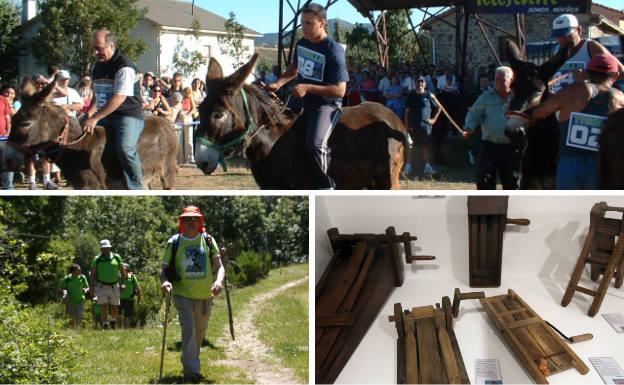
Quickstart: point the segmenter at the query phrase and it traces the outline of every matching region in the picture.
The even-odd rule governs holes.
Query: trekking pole
[[[224,282],[226,298],[228,313],[228,317],[230,333],[232,340],[235,340],[234,328],[233,319],[232,309],[230,297],[229,287],[227,279],[227,258],[224,258],[223,261],[225,273]],[[221,248],[221,252],[225,257],[227,254],[227,249],[224,247]]]
[[[159,383],[162,383],[163,370],[164,362],[164,357],[166,338],[167,327],[170,307],[171,301],[171,293],[170,291],[166,293],[165,316],[163,326],[163,336],[161,348],[160,364],[159,377]]]

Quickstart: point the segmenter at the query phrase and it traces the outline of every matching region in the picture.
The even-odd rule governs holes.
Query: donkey
[[[104,127],[98,126],[92,135],[85,134],[77,121],[68,117],[66,111],[61,107],[47,102],[56,82],[52,82],[38,93],[24,98],[22,107],[12,119],[12,128],[3,157],[3,164],[7,169],[17,171],[22,165],[26,158],[39,154],[57,164],[70,185],[75,189],[127,189],[120,165],[112,145],[108,146]],[[152,187],[154,179],[159,178],[163,189],[173,189],[177,172],[176,158],[178,150],[178,140],[172,125],[165,119],[158,117],[150,117],[145,120],[145,126],[138,143],[138,150],[142,165],[145,186]]]
[[[315,188],[312,170],[312,162],[305,145],[305,122],[297,119],[297,115],[253,85],[246,85],[245,81],[252,72],[259,57],[255,53],[248,63],[233,74],[224,78],[221,66],[214,58],[210,59],[206,83],[209,94],[199,107],[200,123],[197,132],[195,151],[196,165],[206,174],[211,174],[220,162],[224,165],[224,157],[236,151],[243,151],[251,164],[251,170],[257,184],[263,189],[311,189]],[[399,174],[403,164],[403,141],[407,131],[401,120],[389,109],[379,103],[364,103],[358,106],[344,108],[342,116],[328,142],[332,155],[329,173],[339,189],[386,189],[399,187]]]
[[[506,134],[513,141],[522,141],[525,135],[527,143],[522,164],[522,174],[520,186],[523,189],[554,189],[559,141],[559,132],[558,123],[554,115],[542,120],[536,121],[530,118],[530,111],[550,96],[548,85],[550,79],[567,60],[569,49],[562,49],[547,61],[539,66],[523,60],[518,46],[512,40],[507,40],[507,49],[510,65],[514,73],[514,79],[511,85],[513,95],[509,108],[510,119],[506,128]]]

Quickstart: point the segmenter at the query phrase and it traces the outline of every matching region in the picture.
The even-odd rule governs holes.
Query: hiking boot
[[[37,190],[36,182],[29,182],[28,185],[28,190]]]
[[[197,373],[193,373],[193,374],[184,375],[184,382],[187,383],[191,383],[196,384],[200,383],[203,379],[204,378],[201,374]]]
[[[103,322],[102,327],[103,330],[108,330],[110,327],[109,323],[107,322]]]
[[[59,188],[59,186],[51,180],[44,184],[44,190],[58,190]]]

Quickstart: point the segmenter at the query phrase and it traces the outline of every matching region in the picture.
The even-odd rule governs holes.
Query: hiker
[[[204,216],[198,207],[188,206],[183,209],[179,219],[180,233],[175,235],[168,241],[164,251],[161,276],[163,294],[171,293],[178,313],[182,332],[181,358],[185,382],[197,383],[203,378],[200,369],[200,350],[207,326],[213,302],[212,297],[218,295],[222,291],[225,274],[225,270],[222,264],[218,247],[214,239],[204,231]],[[217,272],[216,279],[213,279],[213,272]]]
[[[70,326],[75,329],[80,327],[82,320],[84,308],[84,304],[86,299],[85,294],[87,294],[89,290],[89,286],[86,277],[81,273],[81,269],[78,264],[74,264],[70,269],[70,273],[62,279],[59,286],[59,290],[64,294],[66,301],[66,309],[70,316],[71,320]]]
[[[125,263],[123,265],[126,272],[126,286],[120,295],[120,326],[124,328],[129,328],[134,315],[134,308],[135,304],[134,299],[136,294],[137,304],[141,304],[141,290],[135,274],[130,269],[129,264]]]
[[[102,308],[102,325],[103,329],[116,328],[116,320],[119,304],[120,306],[120,291],[125,289],[126,274],[120,255],[111,252],[112,247],[109,240],[105,239],[100,241],[101,253],[93,259],[89,276],[90,278],[90,287],[95,289],[93,291],[98,298],[98,303]],[[110,310],[110,324],[108,317]]]

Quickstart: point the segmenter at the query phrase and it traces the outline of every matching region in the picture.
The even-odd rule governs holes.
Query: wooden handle
[[[593,335],[590,333],[585,333],[587,334],[583,334],[575,336],[570,337],[571,342],[573,343],[587,341],[593,339]]]
[[[406,258],[407,263],[412,263],[413,261],[426,260],[434,260],[437,258],[434,256],[417,256],[407,255]]]
[[[506,221],[507,224],[512,224],[520,226],[527,226],[530,224],[530,220],[528,219],[517,219],[507,218]]]

